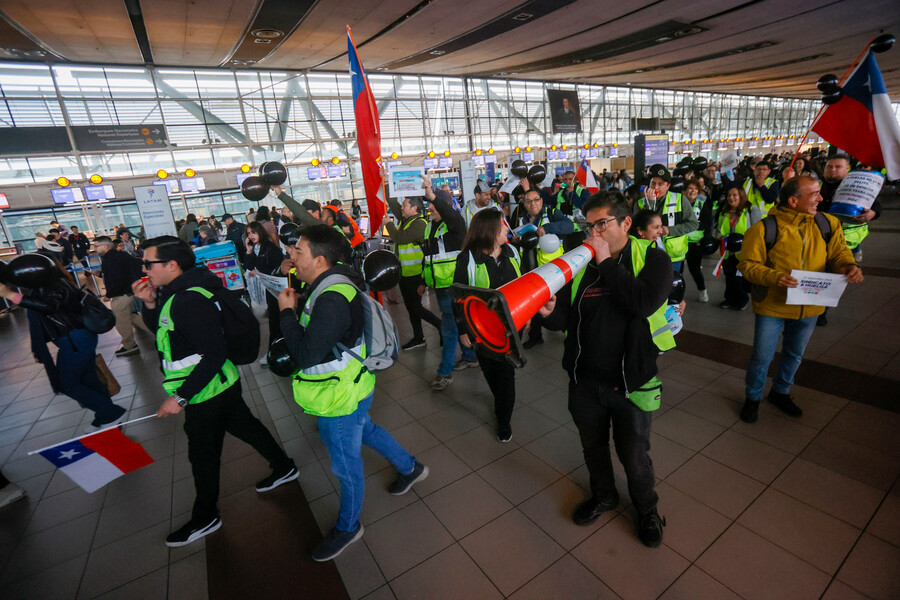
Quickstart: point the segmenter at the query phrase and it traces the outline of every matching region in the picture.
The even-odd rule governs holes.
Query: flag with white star
[[[154,462],[141,445],[127,438],[118,427],[63,443],[41,451],[42,455],[88,493],[94,492],[120,476]]]

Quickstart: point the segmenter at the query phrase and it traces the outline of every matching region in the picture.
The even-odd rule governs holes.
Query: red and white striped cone
[[[563,287],[593,259],[594,251],[589,245],[582,245],[502,286],[495,290],[455,284],[447,290],[454,301],[454,311],[461,333],[467,333],[475,346],[495,359],[508,361],[516,367],[525,366],[525,355],[519,332],[547,301]]]

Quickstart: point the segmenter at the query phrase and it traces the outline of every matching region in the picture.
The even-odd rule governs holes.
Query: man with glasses
[[[647,241],[628,236],[631,220],[629,208],[618,194],[600,192],[584,204],[586,243],[594,250],[595,258],[549,301],[541,310],[547,329],[568,331],[564,345],[563,366],[570,376],[568,405],[581,439],[592,495],[575,508],[572,517],[576,524],[586,526],[594,522],[605,512],[615,509],[619,502],[610,454],[609,441],[611,424],[617,454],[626,474],[630,496],[637,512],[637,535],[647,547],[657,547],[661,542],[664,522],[658,514],[653,467],[649,455],[652,412],[659,408],[661,384],[657,378],[657,355],[675,344],[665,318],[666,300],[672,288],[673,270],[669,257]]]
[[[177,547],[191,543],[219,529],[222,523],[218,507],[220,461],[226,431],[251,446],[268,461],[273,473],[256,484],[256,492],[264,492],[298,478],[298,470],[267,429],[250,411],[242,397],[240,377],[237,367],[226,357],[226,343],[221,314],[211,290],[223,290],[220,280],[205,267],[195,267],[195,257],[188,244],[172,236],[161,236],[144,242],[143,268],[146,276],[132,284],[133,294],[144,302],[143,317],[147,326],[155,333],[164,376],[163,387],[168,395],[157,412],[157,417],[167,417],[185,411],[184,430],[188,439],[188,455],[195,484],[196,496],[190,521],[166,537],[166,546]]]
[[[561,211],[548,207],[544,207],[540,192],[532,189],[526,192],[522,203],[524,210],[517,211],[518,219],[513,224],[513,228],[518,229],[529,224],[533,225],[539,238],[547,234],[553,234],[559,237],[560,241],[558,249],[551,253],[546,252],[539,247],[527,250],[523,249],[523,266],[528,265],[531,269],[547,263],[563,254],[562,239],[573,232],[574,224]],[[538,315],[532,318],[528,338],[523,345],[526,350],[543,343],[541,324],[543,319]],[[513,243],[519,243],[520,237],[514,234]]]

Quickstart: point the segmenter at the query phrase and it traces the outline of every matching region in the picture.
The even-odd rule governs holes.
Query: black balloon
[[[283,338],[279,338],[272,343],[269,348],[267,354],[267,361],[270,371],[276,375],[283,377],[291,377],[298,369],[293,359],[290,354],[286,343]]]
[[[6,275],[6,282],[18,286],[32,289],[46,286],[51,284],[62,275],[53,260],[44,254],[36,253],[28,253],[13,258],[8,264]]]
[[[698,247],[703,255],[712,255],[717,251],[720,245],[719,241],[714,236],[707,234],[698,242]]]
[[[676,167],[682,167],[680,168],[689,167],[691,164],[692,160],[690,157],[686,156],[681,159],[677,164],[676,162]]]
[[[401,266],[399,260],[395,254],[386,250],[376,250],[365,257],[363,264],[363,277],[367,284],[374,290],[380,292],[384,292],[391,289],[399,283],[401,275]]]
[[[515,176],[521,179],[527,177],[528,173],[528,169],[527,165],[524,161],[520,159],[516,159],[511,163],[510,168],[510,172]]]
[[[705,170],[708,165],[708,159],[702,156],[698,156],[692,160],[691,165],[693,169],[698,170]]]
[[[530,251],[535,249],[538,245],[539,241],[539,237],[536,231],[529,231],[524,233],[520,236],[520,240],[519,244],[523,251]]]
[[[896,40],[892,34],[883,34],[874,39],[870,47],[873,52],[880,53],[890,50]]]
[[[742,246],[743,234],[737,233],[730,233],[726,238],[725,242],[726,250],[730,252],[740,252]]]
[[[280,240],[285,246],[290,247],[295,246],[300,236],[300,231],[301,229],[299,225],[293,222],[287,222],[280,226],[278,234]]]
[[[533,187],[538,187],[546,177],[546,168],[541,164],[535,164],[528,170],[528,180]]]
[[[259,175],[263,182],[272,185],[281,185],[287,180],[287,172],[284,165],[275,161],[270,162],[267,162],[260,166],[259,171]]]
[[[264,182],[259,176],[249,176],[241,183],[241,194],[247,199],[254,202],[259,202],[265,198],[268,194],[270,186]]]
[[[843,95],[843,90],[838,89],[834,92],[822,95],[822,102],[827,105],[832,105],[836,103],[841,99]]]
[[[685,282],[683,277],[679,271],[673,271],[673,286],[668,298],[668,303],[676,305],[681,303],[683,301],[685,292]]]
[[[838,89],[839,89],[839,81],[836,75],[832,74],[825,74],[817,82],[816,87],[824,94],[832,93]]]
[[[6,261],[0,260],[0,283],[5,283],[8,281],[8,277],[10,273],[9,267]]]

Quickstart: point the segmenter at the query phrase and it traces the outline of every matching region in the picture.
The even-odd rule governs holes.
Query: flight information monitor
[[[112,185],[106,184],[107,185],[85,186],[84,189],[84,195],[88,201],[97,201],[115,199],[115,193]]]
[[[439,168],[452,168],[453,164],[453,160],[452,157],[441,157],[438,162]]]
[[[424,168],[427,169],[433,169],[437,168],[438,159],[434,158],[425,158],[424,161]]]
[[[204,177],[194,177],[192,178],[183,178],[179,180],[182,191],[186,193],[195,193],[206,189]]]
[[[177,193],[179,190],[178,182],[173,179],[167,179],[163,180],[157,180],[152,183],[152,185],[162,185],[166,187],[168,195],[169,194]]]
[[[81,201],[85,199],[81,189],[76,187],[72,188],[67,188],[51,189],[51,196],[55,204],[68,204]]]

